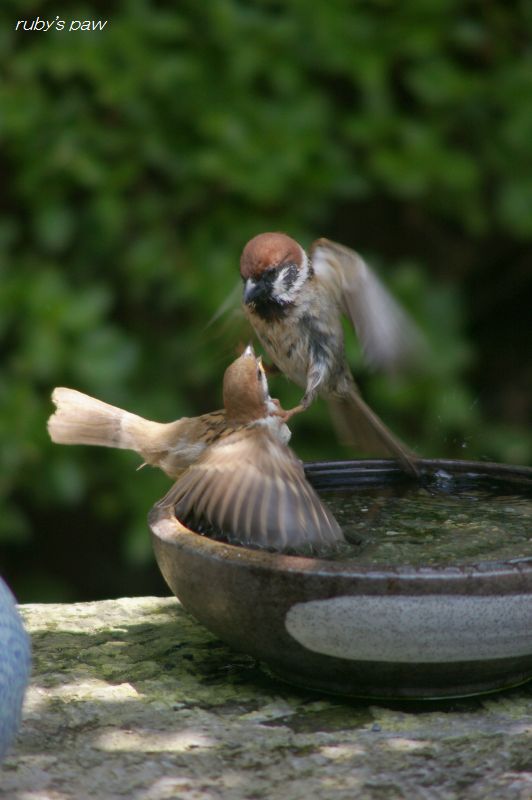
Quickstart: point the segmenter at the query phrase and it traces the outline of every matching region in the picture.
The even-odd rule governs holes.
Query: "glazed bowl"
[[[257,657],[275,675],[291,683],[323,692],[370,698],[436,698],[472,695],[513,686],[532,678],[532,557],[482,562],[456,566],[363,565],[354,560],[346,562],[265,552],[215,541],[185,528],[169,509],[154,507],[149,518],[154,552],[163,577],[185,608],[201,623],[231,647]],[[369,485],[385,486],[407,480],[392,461],[355,461],[306,464],[307,477],[318,491]],[[444,470],[446,475],[494,478],[511,485],[514,490],[531,492],[532,472],[530,468],[478,462],[439,460],[422,460],[422,478]]]

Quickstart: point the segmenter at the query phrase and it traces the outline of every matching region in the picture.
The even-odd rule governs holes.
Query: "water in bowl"
[[[324,500],[335,515],[348,541],[326,557],[336,560],[356,561],[363,565],[391,565],[434,566],[461,565],[491,561],[532,560],[532,487],[493,480],[484,476],[452,476],[440,471],[423,486],[407,484],[353,487],[321,493]]]

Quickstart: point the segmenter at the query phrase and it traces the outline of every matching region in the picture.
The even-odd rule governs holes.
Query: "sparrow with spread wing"
[[[397,457],[406,471],[417,475],[416,457],[389,429],[363,399],[354,381],[346,359],[341,317],[345,314],[356,329],[366,360],[375,366],[391,371],[417,358],[422,348],[422,339],[415,326],[363,259],[353,250],[323,238],[315,241],[308,254],[295,240],[282,233],[263,233],[250,240],[243,249],[240,270],[244,285],[243,296],[244,312],[273,363],[290,379],[305,389],[300,405],[288,412],[288,416],[308,407],[318,395],[324,396],[329,403],[334,418],[347,443],[356,445],[376,455],[385,454]]]
[[[227,424],[235,430],[213,443],[178,480],[158,505],[173,508],[178,519],[193,526],[206,522],[220,531],[230,542],[278,550],[322,549],[344,540],[341,528],[306,479],[302,465],[287,445],[290,434],[283,420],[284,416],[279,404],[270,397],[266,375],[260,358],[256,358],[252,348],[248,347],[239,359],[229,366],[224,375],[223,393]]]

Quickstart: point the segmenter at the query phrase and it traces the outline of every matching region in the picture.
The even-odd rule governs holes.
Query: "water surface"
[[[333,512],[342,528],[348,542],[336,552],[325,556],[335,560],[355,560],[364,565],[421,565],[434,566],[459,565],[490,561],[532,559],[532,487],[492,480],[485,477],[462,476],[456,478],[440,471],[424,487],[405,485],[352,488],[321,493],[322,498]]]

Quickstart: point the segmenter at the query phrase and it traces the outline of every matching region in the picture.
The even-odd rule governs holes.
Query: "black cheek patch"
[[[295,282],[298,276],[298,267],[294,262],[284,266],[285,272],[283,279],[283,283],[286,290],[290,289]]]
[[[254,302],[253,309],[257,315],[266,321],[275,321],[283,319],[288,314],[291,304],[284,304],[282,305],[270,299],[266,301]]]

